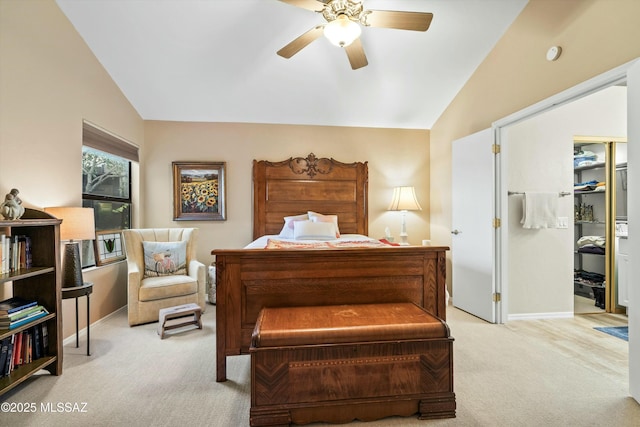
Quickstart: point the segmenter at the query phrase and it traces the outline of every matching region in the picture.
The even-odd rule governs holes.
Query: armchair
[[[150,229],[135,229],[123,230],[123,237],[127,256],[128,276],[128,320],[130,326],[158,321],[160,309],[189,303],[197,303],[205,312],[206,265],[196,260],[196,240],[198,228],[152,228]],[[183,272],[178,271],[174,274],[149,275],[149,270],[145,270],[144,242],[186,242],[186,268]]]

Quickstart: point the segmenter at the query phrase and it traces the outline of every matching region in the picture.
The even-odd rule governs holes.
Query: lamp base
[[[402,222],[399,245],[402,246],[409,246],[407,229],[406,228],[406,215],[407,211],[405,210],[401,210],[402,216]]]
[[[79,242],[70,242],[65,244],[65,248],[64,253],[62,269],[62,287],[66,288],[82,286],[83,284],[82,270],[79,246]]]

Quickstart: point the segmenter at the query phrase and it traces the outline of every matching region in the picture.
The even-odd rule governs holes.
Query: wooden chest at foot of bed
[[[412,303],[377,304],[268,308],[261,310],[253,335],[250,349],[251,359],[251,401],[250,418],[251,426],[279,426],[317,422],[343,423],[355,420],[370,421],[391,416],[408,416],[416,414],[422,419],[455,417],[455,395],[453,391],[453,341],[446,323]]]

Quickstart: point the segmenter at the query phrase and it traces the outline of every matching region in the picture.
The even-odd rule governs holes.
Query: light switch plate
[[[563,229],[567,229],[568,227],[569,220],[568,217],[558,217],[557,220],[557,228]]]

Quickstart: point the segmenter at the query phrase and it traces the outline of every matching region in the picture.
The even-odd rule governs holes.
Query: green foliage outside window
[[[129,160],[88,147],[83,146],[82,163],[83,207],[94,207],[96,231],[129,229],[131,225],[131,203],[130,190],[131,164]],[[93,246],[93,241],[84,241],[83,246],[83,267],[95,265]]]
[[[83,178],[83,194],[87,195],[102,196],[121,199],[129,199],[130,179],[130,162],[120,157],[99,151],[85,146],[83,149],[82,164]]]

